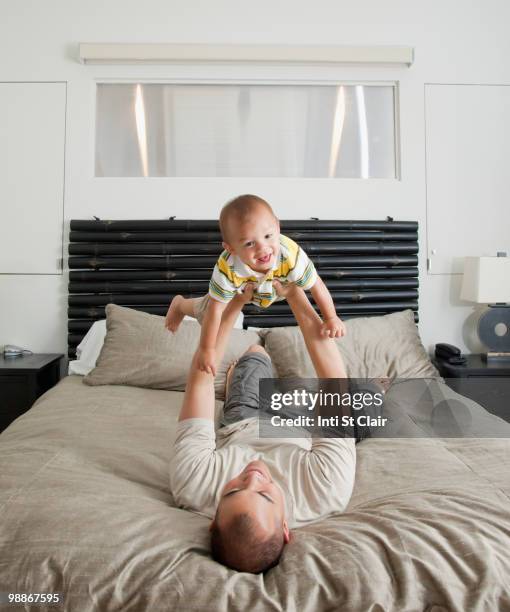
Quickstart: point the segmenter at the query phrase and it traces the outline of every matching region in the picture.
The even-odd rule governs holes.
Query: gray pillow
[[[439,373],[430,361],[421,341],[412,310],[407,310],[382,316],[353,318],[346,321],[347,334],[343,337],[335,340],[344,360],[348,376],[354,378],[375,378],[379,377],[402,378],[415,378],[438,377]],[[280,377],[316,377],[315,371],[307,352],[302,334],[298,327],[283,327],[259,330],[259,334],[264,338],[265,346]]]
[[[108,303],[106,307],[106,323],[107,333],[96,366],[84,379],[85,383],[93,386],[112,384],[137,386],[157,389],[184,390],[192,359],[199,342],[201,328],[195,321],[183,321],[175,334],[169,333],[164,326],[164,317],[149,314]],[[216,399],[224,399],[225,380],[228,367],[234,360],[239,359],[250,345],[262,343],[257,333],[243,330],[234,329],[231,334],[224,358],[218,369],[215,381]]]

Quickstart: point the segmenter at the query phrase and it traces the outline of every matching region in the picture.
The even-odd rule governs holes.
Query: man
[[[177,505],[213,518],[210,528],[212,554],[215,559],[232,569],[255,573],[267,570],[277,564],[284,547],[290,540],[290,529],[344,510],[350,498],[354,482],[355,462],[355,440],[350,438],[278,439],[262,439],[258,437],[258,378],[272,378],[273,374],[269,357],[262,347],[254,346],[239,360],[227,385],[227,397],[217,439],[214,429],[214,391],[212,375],[199,370],[196,358],[192,364],[182,405],[170,467],[172,492]],[[346,378],[343,362],[334,341],[320,333],[321,321],[302,290],[294,286],[288,288],[275,281],[276,290],[286,297],[300,327],[317,375],[321,378]],[[230,331],[239,312],[250,297],[251,287],[229,303],[222,321],[224,342],[217,347],[219,364]]]

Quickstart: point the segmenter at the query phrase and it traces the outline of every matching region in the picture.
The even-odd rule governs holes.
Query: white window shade
[[[396,88],[394,84],[364,85],[341,84],[319,85],[155,84],[102,84],[97,87],[96,144],[96,176],[114,177],[129,176],[162,177],[210,176],[344,178],[397,178],[396,119]]]

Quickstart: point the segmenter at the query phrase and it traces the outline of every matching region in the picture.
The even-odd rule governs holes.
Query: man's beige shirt
[[[212,419],[191,418],[178,422],[170,464],[170,481],[172,494],[178,506],[211,518],[215,515],[221,492],[225,484],[240,473],[248,463],[256,459],[262,460],[268,465],[275,483],[282,489],[286,502],[288,527],[298,527],[344,510],[351,496],[354,482],[356,456],[354,439],[298,438],[272,439],[258,437],[258,419],[251,418],[220,429],[216,433]]]

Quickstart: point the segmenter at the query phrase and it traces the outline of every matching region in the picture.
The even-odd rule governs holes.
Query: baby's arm
[[[346,332],[345,323],[337,316],[334,304],[330,293],[326,286],[319,276],[317,280],[310,290],[314,300],[318,306],[322,315],[323,321],[321,328],[321,334],[332,338],[344,336]]]
[[[297,249],[297,253],[295,265],[290,271],[286,279],[287,284],[292,282],[298,287],[306,291],[310,290],[315,302],[318,306],[322,315],[323,320],[320,330],[321,335],[332,338],[344,336],[346,331],[344,323],[338,318],[332,298],[327,288],[318,274],[312,261],[310,260],[305,251],[286,236],[282,244],[291,252]]]

